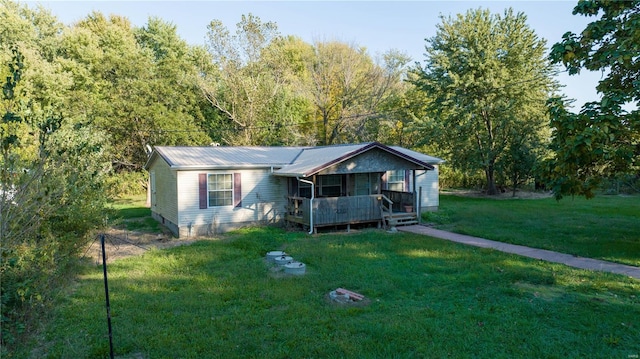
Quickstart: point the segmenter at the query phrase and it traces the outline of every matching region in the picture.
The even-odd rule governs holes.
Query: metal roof
[[[403,147],[397,146],[388,146],[391,148],[406,155],[422,161],[423,162],[433,165],[444,163],[445,161],[442,159],[411,150]]]
[[[228,147],[224,146],[202,147],[184,147],[156,146],[145,168],[149,166],[155,157],[159,156],[165,160],[172,169],[180,170],[189,169],[218,169],[271,167],[275,169],[274,174],[281,176],[295,176],[306,177],[317,173],[328,167],[341,162],[365,152],[373,148],[381,149],[427,169],[432,169],[432,165],[444,162],[443,160],[398,146],[386,146],[376,142],[368,142],[370,143],[338,145],[314,147]]]
[[[231,147],[221,146],[187,147],[155,146],[154,152],[165,160],[172,169],[180,169],[221,168],[247,167],[279,167],[292,163],[301,151],[302,147]],[[147,166],[153,157],[153,153],[152,156],[147,164]]]
[[[319,172],[319,170],[337,162],[336,160],[344,157],[349,154],[362,148],[363,144],[355,145],[341,145],[314,147],[304,149],[293,163],[273,172],[277,175],[284,176],[297,176],[306,177],[315,173]]]

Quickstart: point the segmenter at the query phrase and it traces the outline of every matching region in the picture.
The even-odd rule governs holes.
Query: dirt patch
[[[501,192],[495,195],[488,195],[485,191],[477,190],[455,189],[448,189],[441,192],[442,195],[446,195],[448,194],[460,196],[480,198],[497,199],[505,200],[506,199],[534,199],[549,198],[553,197],[553,193],[549,191],[523,191],[517,190],[514,197],[512,191],[506,190],[505,192]]]
[[[203,239],[188,239],[190,240],[177,239],[166,233],[152,233],[129,231],[120,229],[112,228],[105,233],[105,248],[107,263],[123,258],[140,255],[153,248],[162,249],[191,244]],[[97,263],[102,263],[101,241],[98,236],[89,246],[86,251],[85,256],[91,258],[91,260]]]

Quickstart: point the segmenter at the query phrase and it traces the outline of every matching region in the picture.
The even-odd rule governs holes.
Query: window
[[[319,176],[319,187],[318,192],[320,196],[331,197],[336,197],[340,196],[342,187],[341,175],[329,175],[325,176]]]
[[[387,172],[387,189],[393,191],[400,191],[400,192],[404,191],[405,174],[405,170],[396,170]]]
[[[300,181],[298,182],[299,190],[299,196],[302,197],[307,198],[311,198],[311,187],[312,187],[310,183]]]
[[[233,174],[208,174],[208,207],[221,206],[229,206],[233,204]]]

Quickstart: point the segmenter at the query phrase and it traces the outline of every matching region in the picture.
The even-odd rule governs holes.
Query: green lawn
[[[640,196],[599,196],[589,200],[582,198],[565,198],[558,202],[554,198],[538,199],[494,199],[466,197],[453,195],[440,195],[440,210],[426,216],[425,221],[438,223],[437,228],[499,241],[546,249],[571,254],[640,266]]]
[[[108,267],[115,352],[119,358],[469,358],[628,358],[640,355],[640,281],[610,274],[591,272],[411,234],[369,230],[351,234],[339,233],[312,236],[272,229],[249,229],[234,233],[219,241],[202,241],[192,245],[148,252],[143,256],[116,261]],[[85,358],[108,358],[108,343],[102,272],[101,267],[88,267],[68,295],[61,297],[37,344],[14,357]],[[307,274],[299,277],[274,276],[263,259],[266,251],[283,249],[307,264]],[[328,291],[341,287],[365,294],[370,305],[345,307],[331,303],[326,298]]]
[[[109,206],[114,215],[111,225],[123,228],[130,231],[153,232],[159,232],[161,231],[159,223],[151,217],[151,211],[146,205],[146,196],[137,195],[117,199]]]

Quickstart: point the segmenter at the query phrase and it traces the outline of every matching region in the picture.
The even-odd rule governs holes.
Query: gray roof
[[[253,167],[279,167],[292,163],[299,154],[303,147],[229,147],[221,146],[187,147],[155,146],[150,161],[155,153],[167,162],[171,168],[178,169],[197,169],[220,168]]]
[[[294,163],[284,167],[274,172],[278,175],[284,176],[288,175],[293,176],[299,176],[306,177],[318,171],[313,169],[316,169],[326,167],[336,162],[336,160],[341,158],[349,154],[360,149],[364,145],[361,144],[357,145],[341,145],[314,147],[304,149],[296,159]]]
[[[165,160],[172,169],[180,170],[199,169],[265,168],[270,166],[275,170],[274,174],[282,176],[295,176],[306,177],[317,173],[326,168],[365,152],[373,148],[377,148],[393,154],[427,169],[431,169],[432,165],[444,162],[443,160],[401,147],[395,146],[386,146],[376,142],[369,143],[312,147],[227,147],[223,146],[203,147],[182,147],[156,146],[149,160],[145,166],[147,169],[154,157],[159,156]]]
[[[397,146],[388,146],[391,148],[408,156],[415,158],[431,165],[434,165],[446,162],[442,159],[411,150],[403,147]]]

